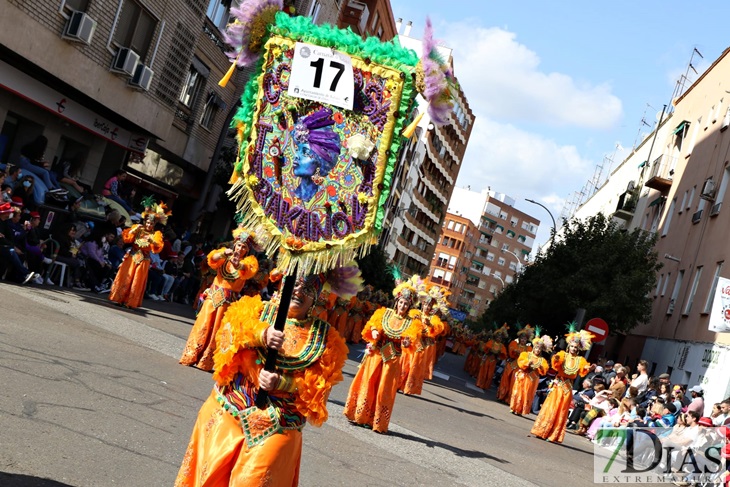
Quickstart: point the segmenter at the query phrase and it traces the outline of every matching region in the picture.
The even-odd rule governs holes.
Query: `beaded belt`
[[[142,263],[145,260],[149,260],[149,257],[144,254],[144,253],[140,251],[136,251],[132,256],[133,262],[138,265]]]
[[[240,293],[213,284],[204,293],[205,298],[209,298],[216,309],[224,304],[229,304],[239,300],[240,298]]]

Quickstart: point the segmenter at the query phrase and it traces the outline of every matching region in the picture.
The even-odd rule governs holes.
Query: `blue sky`
[[[477,118],[457,184],[478,191],[488,186],[518,200],[516,207],[542,220],[536,244],[549,240],[550,217],[542,208],[525,202],[525,198],[535,199],[548,206],[558,222],[565,203],[593,177],[598,164],[604,164],[602,181],[607,175],[612,157],[614,169],[652,128],[663,104],[669,103],[678,78],[686,72],[694,47],[705,57],[694,56],[693,65],[700,74],[730,45],[727,34],[730,18],[730,2],[710,1],[695,5],[677,1],[651,2],[536,2],[391,0],[394,17],[414,22],[410,37],[421,37],[426,15],[431,16],[436,38],[454,50],[454,70]],[[693,82],[699,76],[690,70],[689,78]],[[643,117],[652,127],[641,124]]]

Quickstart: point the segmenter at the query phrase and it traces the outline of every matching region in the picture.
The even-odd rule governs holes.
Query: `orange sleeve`
[[[328,419],[327,402],[332,387],[343,380],[342,370],[348,355],[348,349],[344,340],[332,326],[328,331],[326,349],[315,364],[306,369],[303,374],[296,377],[297,395],[295,402],[297,409],[307,417],[308,422],[315,426],[320,426]]]
[[[216,249],[208,253],[207,258],[208,267],[212,269],[217,269],[225,263],[225,252],[226,248],[222,248]]]
[[[549,370],[549,366],[548,361],[541,357],[539,359],[539,364],[535,371],[537,371],[539,375],[545,375],[548,371]]]
[[[158,253],[162,251],[164,247],[164,243],[162,234],[160,231],[156,231],[153,235],[150,244],[151,251],[154,253]]]
[[[244,258],[242,262],[241,277],[245,279],[249,279],[256,275],[259,269],[258,260],[255,256],[250,255]]]
[[[508,355],[510,359],[514,360],[518,357],[520,353],[518,349],[518,343],[514,340],[509,342],[508,347]]]
[[[379,335],[383,333],[382,328],[382,320],[384,315],[387,308],[382,307],[377,310],[372,315],[363,328],[361,335],[364,340],[370,343],[374,344],[378,341],[372,338],[372,331],[374,330],[378,331]]]
[[[257,353],[254,349],[264,346],[263,339],[263,333],[271,324],[259,320],[264,306],[259,296],[250,297],[246,296],[240,300],[230,305],[223,317],[221,326],[216,336],[217,347],[214,356],[214,370],[213,379],[220,385],[225,385],[232,381],[238,372],[244,373],[250,381],[258,386],[258,371],[260,367],[256,367]]]
[[[517,364],[520,369],[527,370],[529,367],[529,356],[528,352],[523,352],[518,356],[517,360]]]
[[[583,357],[581,357],[579,370],[578,373],[579,376],[582,377],[586,376],[590,371],[590,366],[591,364]]]
[[[498,357],[502,360],[506,359],[507,355],[507,351],[503,344],[502,346],[501,344],[501,349]]]
[[[125,243],[132,243],[136,238],[137,233],[140,228],[140,224],[135,224],[130,227],[126,228],[122,231],[122,238]]]
[[[425,327],[428,337],[433,339],[437,337],[444,332],[444,325],[438,316],[434,315],[430,319],[430,327]]]
[[[560,351],[552,356],[552,360],[551,361],[553,370],[554,369],[558,371],[564,362],[565,358],[565,353],[564,351]]]

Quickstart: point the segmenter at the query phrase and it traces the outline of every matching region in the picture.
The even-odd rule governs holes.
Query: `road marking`
[[[438,371],[434,370],[433,375],[435,377],[437,377],[443,380],[447,380],[447,382],[450,378],[450,376],[446,374],[444,374]]]

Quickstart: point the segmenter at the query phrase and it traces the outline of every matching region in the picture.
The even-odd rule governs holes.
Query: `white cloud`
[[[437,37],[443,39],[445,45],[454,49],[455,71],[472,107],[476,108],[480,115],[506,121],[540,123],[556,126],[577,126],[583,128],[604,129],[614,126],[622,114],[621,100],[611,93],[611,86],[607,83],[593,85],[577,81],[567,74],[541,71],[539,55],[516,40],[516,34],[499,28],[485,28],[468,21],[446,24],[437,29]]]

